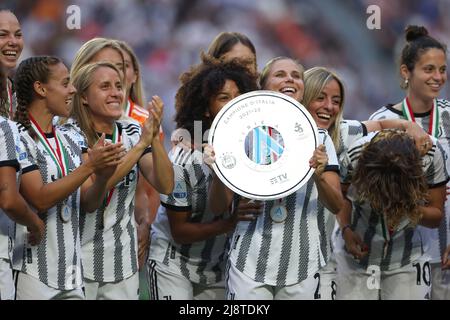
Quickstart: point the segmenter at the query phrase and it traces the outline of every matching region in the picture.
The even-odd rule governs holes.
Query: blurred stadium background
[[[220,0],[35,0],[0,0],[1,5],[14,11],[21,22],[26,45],[21,59],[34,55],[52,54],[63,58],[69,67],[78,48],[86,41],[97,36],[111,37],[127,41],[135,50],[140,59],[147,98],[156,93],[162,97],[166,105],[163,126],[167,139],[173,129],[174,98],[180,73],[199,60],[199,52],[206,49],[211,40],[221,31],[238,31],[247,35],[256,45],[259,69],[271,58],[280,55],[295,57],[307,68],[319,65],[332,68],[343,77],[347,91],[344,114],[346,118],[363,120],[382,105],[400,100],[403,94],[399,87],[397,59],[404,43],[403,30],[409,24],[425,25],[431,34],[445,43],[450,44],[450,0],[444,0]],[[369,16],[366,12],[368,5],[378,5],[381,10],[381,30],[369,30],[365,24]],[[69,30],[66,25],[68,5],[78,5],[81,11],[81,29]],[[442,95],[449,97],[448,85]]]

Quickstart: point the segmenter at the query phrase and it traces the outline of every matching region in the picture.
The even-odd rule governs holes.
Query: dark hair
[[[239,59],[241,64],[248,65],[252,65],[256,71],[257,69],[256,52],[254,45],[248,37],[238,32],[220,32],[211,43],[208,49],[207,54],[217,59],[221,59],[227,53],[232,50],[232,49],[236,44],[240,43],[250,49],[254,56],[254,59],[249,60]]]
[[[177,91],[175,104],[176,110],[175,120],[178,128],[183,128],[189,131],[192,138],[194,129],[194,121],[202,121],[202,135],[210,126],[212,121],[206,114],[209,109],[210,99],[216,95],[224,85],[227,79],[235,82],[241,94],[257,89],[256,78],[247,68],[234,60],[226,62],[213,58],[207,55],[203,54],[201,63],[190,68],[191,69],[180,76],[181,85]]]
[[[51,67],[63,62],[59,58],[52,56],[36,56],[38,57],[33,57],[23,60],[18,67],[14,79],[17,101],[17,109],[15,115],[15,120],[23,125],[29,132],[32,137],[36,137],[31,128],[28,112],[28,108],[35,98],[36,97],[34,87],[34,83],[38,81],[43,83],[47,83],[51,75],[50,67]]]
[[[250,49],[256,56],[256,52],[255,48],[253,44],[248,37],[240,33],[236,32],[223,32],[216,36],[216,37],[212,42],[209,47],[207,53],[213,57],[218,59],[231,50],[233,46],[237,44],[237,43],[241,43]]]
[[[411,71],[413,70],[416,63],[424,52],[429,49],[434,48],[442,50],[446,54],[447,46],[429,35],[427,29],[422,26],[409,25],[405,30],[405,36],[407,43],[404,47],[402,51],[400,61],[400,65],[406,65],[408,70]]]
[[[8,115],[8,102],[7,81],[7,77],[5,69],[0,65],[0,115],[6,118],[10,117]]]
[[[408,218],[414,224],[418,223],[421,214],[419,206],[424,204],[427,199],[427,193],[428,189],[422,167],[422,161],[413,139],[403,131],[388,129],[379,132],[363,149],[355,169],[352,183],[356,188],[358,200],[368,202],[377,213],[385,215],[389,228],[396,228],[403,218]]]

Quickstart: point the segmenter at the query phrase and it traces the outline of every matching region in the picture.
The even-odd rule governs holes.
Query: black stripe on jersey
[[[66,272],[67,272],[66,267],[66,254],[64,236],[64,232],[63,221],[60,219],[63,208],[61,203],[56,206],[56,213],[59,217],[56,220],[56,231],[57,241],[58,255],[58,259],[57,274],[58,272],[57,278],[58,288],[65,288]]]
[[[433,184],[428,184],[428,186],[431,190],[431,188],[436,188],[447,184],[448,182],[449,180],[450,182],[450,178],[447,178],[447,179],[441,182]]]
[[[243,237],[242,238],[237,259],[235,264],[237,269],[242,272],[244,271],[247,258],[252,239],[254,233],[256,228],[257,220],[254,220],[249,223],[246,231]],[[267,203],[264,207],[264,213],[265,215],[269,215],[270,209],[269,210]]]
[[[192,211],[192,206],[186,206],[184,207],[176,206],[169,204],[165,203],[161,201],[161,205],[166,208],[173,211],[180,212],[188,211]]]
[[[47,251],[48,246],[47,241],[48,241],[47,237],[43,237],[43,238],[37,248],[37,255],[36,259],[31,260],[34,261],[31,263],[36,263],[38,271],[38,276],[40,281],[47,285],[48,282],[48,275],[49,277],[48,270],[47,259],[46,259],[48,254]],[[48,223],[48,212],[47,212],[43,215],[41,215],[41,219],[44,220],[44,224],[47,225]]]
[[[16,123],[19,133],[23,132],[27,132],[28,131],[26,127],[22,124],[20,123]]]
[[[414,234],[414,230],[413,228],[409,228],[405,230],[404,241],[405,246],[403,250],[402,260],[401,261],[401,265],[404,266],[410,263],[411,263],[411,259],[412,247],[413,243],[412,241]]]
[[[31,165],[27,167],[22,169],[22,175],[23,175],[30,172],[37,170],[39,170],[39,167],[37,165],[33,164],[34,165]]]
[[[13,278],[15,290],[14,296],[14,300],[17,300],[17,294],[18,280],[19,274],[20,272],[16,270],[13,270]],[[0,299],[1,301],[1,296]]]
[[[173,162],[174,164],[178,164],[179,162],[179,160],[181,156],[182,155],[184,150],[181,148],[180,148],[177,155],[176,156],[174,161]]]
[[[20,165],[16,158],[15,160],[10,160],[0,161],[0,167],[13,167],[16,171],[16,172],[20,170]]]
[[[124,127],[123,126],[123,130],[127,132],[127,135],[131,136],[135,134],[140,135],[141,129],[138,124],[133,124],[131,123]],[[121,126],[119,124],[119,131]]]
[[[189,150],[191,151],[187,151],[185,154],[184,153],[180,159],[180,166],[181,164],[184,168],[188,163],[192,163],[192,159],[191,161],[194,151],[195,150]]]
[[[311,179],[307,182],[304,200],[302,206],[301,220],[299,233],[300,239],[299,243],[300,243],[299,251],[298,255],[299,259],[298,268],[298,277],[299,283],[308,277],[309,253],[310,248],[309,231],[309,227],[307,223],[308,219],[307,220],[308,212],[308,208],[313,190],[316,187],[313,179]]]
[[[363,130],[363,136],[367,136],[368,132],[366,125],[362,122],[361,121],[361,125]]]
[[[296,201],[297,196],[295,192],[286,198],[285,206],[288,213],[285,221],[284,222],[283,238],[281,246],[281,253],[278,268],[277,279],[276,281],[278,286],[284,286],[286,281],[286,277],[288,272],[289,263],[292,253],[292,246],[294,230],[295,219]]]
[[[149,264],[149,268],[150,296],[151,300],[159,300],[158,287],[158,283],[156,267],[156,262],[152,259]]]
[[[376,225],[379,223],[380,219],[380,215],[377,213],[372,209],[368,220],[368,227],[364,234],[363,239],[364,244],[371,244],[374,237],[376,233]],[[364,257],[360,260],[360,264],[366,268],[367,268],[369,260],[369,258],[371,254],[371,246],[369,245],[369,248],[368,255]],[[354,205],[356,212],[359,216],[362,216],[361,212],[365,209],[358,205]]]
[[[427,153],[426,155],[432,157],[434,157],[434,155],[436,151],[436,145],[434,145]],[[445,154],[445,152],[442,153]]]
[[[330,171],[337,172],[339,175],[340,170],[339,169],[339,165],[327,165],[324,170],[324,172]]]
[[[365,144],[361,145],[357,145],[357,146],[350,149],[347,152],[351,160],[353,161],[355,157],[355,154],[358,158],[359,156],[359,154],[365,145]]]
[[[123,270],[123,254],[122,249],[125,244],[121,244],[121,238],[122,233],[126,231],[122,229],[122,225],[119,223],[115,223],[112,228],[112,232],[114,237],[114,255],[113,259],[114,267],[114,280],[119,281],[124,279]],[[117,193],[117,208],[114,213],[116,221],[121,221],[124,219],[124,215],[126,211],[125,205],[125,201],[127,197],[128,193],[128,189],[118,188]]]
[[[262,238],[261,245],[260,249],[258,253],[257,260],[255,275],[255,281],[264,283],[265,279],[268,262],[268,257],[270,253],[270,249],[272,240],[272,221],[270,217],[270,210],[273,206],[275,202],[271,200],[270,206],[266,205],[264,211],[265,209],[263,224],[263,231],[264,237]]]
[[[129,129],[131,130],[126,130],[128,136],[139,135],[140,137],[140,130],[138,129]]]

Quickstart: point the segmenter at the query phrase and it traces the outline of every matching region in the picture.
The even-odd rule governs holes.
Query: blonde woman
[[[113,39],[98,37],[88,41],[77,51],[71,70],[72,77],[82,67],[90,63],[105,61],[112,63],[119,69],[123,82],[125,98],[123,99],[122,106],[124,111],[122,115],[123,119],[132,119],[142,125],[149,116],[149,112],[145,109],[137,106],[136,103],[142,106],[144,97],[142,92],[138,61],[133,59],[134,55],[127,52],[132,52],[130,46],[126,46],[130,51],[125,48],[125,44]],[[153,188],[142,178],[140,178],[136,192],[135,208],[138,227],[139,247],[139,268],[143,267],[145,261],[145,257],[148,250],[149,234],[150,225],[159,204],[159,199],[155,201],[155,197],[159,198],[157,192],[152,189],[153,193],[150,198],[146,190]],[[130,95],[138,100],[133,101],[133,108],[130,104],[131,112],[127,112],[130,101],[128,98]],[[163,139],[160,137],[155,143]]]
[[[74,75],[73,83],[77,91],[73,100],[74,107],[72,115],[82,132],[86,135],[89,146],[93,145],[102,133],[114,142],[121,141],[128,152],[107,183],[108,193],[99,209],[91,213],[81,211],[81,233],[84,273],[87,299],[138,299],[139,280],[137,275],[138,267],[138,252],[137,233],[134,214],[134,200],[139,173],[161,193],[168,194],[173,190],[173,170],[166,153],[159,139],[159,124],[161,119],[163,104],[159,97],[154,96],[150,104],[152,116],[148,118],[142,127],[132,120],[120,119],[122,115],[122,107],[125,91],[121,73],[113,64],[106,62],[100,62],[83,66]]]

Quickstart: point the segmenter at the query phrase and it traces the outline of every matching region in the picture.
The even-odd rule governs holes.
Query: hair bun
[[[419,38],[424,36],[428,36],[428,30],[423,26],[409,25],[405,30],[405,37],[407,42],[411,42]]]

